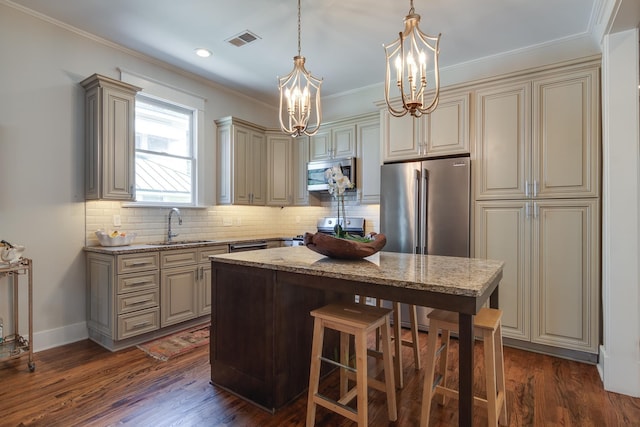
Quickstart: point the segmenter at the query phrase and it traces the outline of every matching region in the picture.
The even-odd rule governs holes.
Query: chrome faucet
[[[176,233],[172,233],[172,228],[171,223],[172,215],[175,211],[178,217],[178,221],[179,225],[182,225],[182,220],[180,212],[181,211],[177,208],[172,208],[170,212],[169,211],[168,222],[168,226],[167,243],[171,242],[172,237],[175,237],[179,235]]]

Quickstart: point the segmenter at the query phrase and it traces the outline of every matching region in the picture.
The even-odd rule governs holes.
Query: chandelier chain
[[[298,56],[301,56],[301,0],[298,0],[298,17],[297,15],[298,21]]]

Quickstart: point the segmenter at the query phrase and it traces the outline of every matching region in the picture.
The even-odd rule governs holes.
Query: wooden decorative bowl
[[[304,242],[305,246],[315,252],[332,258],[341,259],[359,259],[367,257],[374,254],[382,249],[386,243],[386,238],[383,234],[371,233],[372,241],[368,242],[361,242],[354,240],[339,238],[329,235],[321,233],[312,234],[307,232],[304,236]]]

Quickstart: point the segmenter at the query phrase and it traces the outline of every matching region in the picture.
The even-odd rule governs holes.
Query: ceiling
[[[297,53],[297,0],[12,0],[11,2],[93,35],[157,59],[247,94],[270,104],[277,98],[277,76],[287,75],[293,67],[293,58]],[[439,59],[441,69],[482,58],[588,35],[592,30],[602,0],[414,0],[415,11],[422,16],[420,28],[430,35],[442,34]],[[316,77],[323,78],[322,95],[326,96],[380,83],[384,80],[385,64],[383,44],[392,42],[403,28],[403,20],[410,8],[410,0],[301,0],[301,54],[306,57],[306,68]],[[254,42],[238,48],[225,41],[248,29],[260,38]],[[195,56],[194,48],[205,47],[214,53],[209,59]]]

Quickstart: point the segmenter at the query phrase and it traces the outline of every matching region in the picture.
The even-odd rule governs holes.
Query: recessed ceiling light
[[[204,58],[210,57],[213,54],[208,49],[202,48],[199,48],[195,49],[196,56],[197,55]]]

